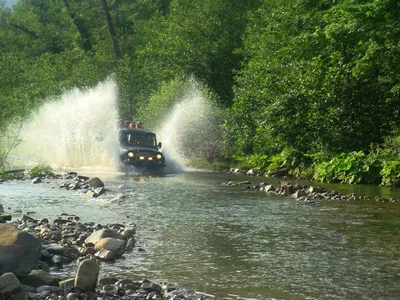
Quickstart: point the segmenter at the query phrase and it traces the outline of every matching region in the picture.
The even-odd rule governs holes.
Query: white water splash
[[[201,88],[194,80],[190,80],[187,86],[187,94],[177,103],[166,117],[162,127],[157,131],[159,140],[163,142],[163,151],[166,158],[169,172],[177,172],[185,170],[191,170],[190,163],[192,159],[199,155],[199,154],[209,142],[216,139],[215,134],[217,130],[215,122],[215,117],[218,112],[218,110]]]
[[[67,169],[85,167],[105,169],[112,171],[116,171],[118,164],[118,136],[117,127],[118,115],[116,107],[117,89],[116,82],[110,79],[93,88],[85,90],[74,89],[62,95],[60,99],[45,104],[23,128],[21,132],[22,141],[14,155],[18,158],[17,165],[28,166],[40,164],[45,164],[57,169],[63,168]]]

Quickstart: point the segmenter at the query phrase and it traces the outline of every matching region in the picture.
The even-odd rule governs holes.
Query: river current
[[[220,184],[230,180],[249,180],[253,183],[273,180],[260,177],[246,177],[238,175],[197,171],[158,177],[121,174],[97,174],[105,183],[108,193],[96,199],[71,191],[58,188],[59,182],[51,180],[34,186],[28,181],[6,182],[0,185],[0,201],[16,220],[24,213],[31,213],[34,218],[55,218],[62,213],[77,214],[82,222],[115,223],[135,223],[137,227],[137,246],[134,252],[125,254],[123,258],[112,264],[102,264],[100,273],[124,278],[141,279],[146,278],[158,282],[165,281],[223,298],[232,299],[400,299],[400,203],[378,203],[374,201],[323,201],[315,205],[307,205],[286,197],[280,197],[240,186],[233,187]],[[399,191],[372,187],[333,185],[329,187],[345,193],[355,192],[361,195],[391,195],[399,198]],[[77,267],[73,265],[65,267],[64,275],[69,276]],[[79,171],[83,175],[94,175]]]

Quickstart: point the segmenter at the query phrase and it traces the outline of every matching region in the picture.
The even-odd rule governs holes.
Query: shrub
[[[54,173],[52,172],[52,168],[48,166],[37,166],[33,168],[28,173],[30,178],[41,177],[45,177],[54,176]]]

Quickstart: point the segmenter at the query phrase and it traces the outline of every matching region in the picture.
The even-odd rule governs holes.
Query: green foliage
[[[19,172],[12,172],[1,170],[0,171],[0,179],[3,180],[8,180],[21,179],[23,178],[23,174]]]
[[[382,180],[381,185],[388,186],[399,186],[400,184],[400,162],[399,160],[395,160],[395,161],[391,160],[387,161],[387,160],[383,162],[383,166],[381,171],[380,173],[382,176]]]
[[[258,170],[262,170],[268,173],[274,173],[279,171],[282,172],[287,172],[295,167],[296,163],[296,154],[291,148],[285,148],[280,154],[276,155],[268,156],[264,154],[258,154],[247,156],[246,159],[247,163],[252,167]]]
[[[232,155],[265,153],[269,155],[276,155],[289,146],[304,154],[320,152],[337,153],[367,150],[371,143],[380,144],[385,136],[389,135],[392,128],[399,125],[399,57],[398,39],[400,34],[398,30],[399,2],[391,0],[353,1],[347,0],[336,2],[306,1],[273,2],[265,0],[259,9],[250,15],[250,23],[246,30],[244,44],[241,52],[244,56],[243,68],[237,73],[234,102],[225,125],[225,142],[232,146]]]
[[[147,104],[140,107],[136,115],[136,119],[142,121],[145,127],[153,130],[159,127],[164,120],[165,116],[169,113],[173,106],[183,99],[187,91],[188,85],[184,80],[175,79],[163,84],[160,88],[159,92],[152,94],[147,103]]]
[[[52,168],[48,166],[36,166],[29,171],[28,174],[30,178],[41,177],[49,177],[54,176],[54,174]]]
[[[338,1],[296,0],[284,1],[262,0],[239,1],[233,0],[145,0],[108,2],[112,21],[116,29],[116,38],[122,53],[115,61],[113,43],[110,39],[104,11],[100,1],[84,0],[19,0],[13,9],[5,8],[4,1],[0,1],[0,129],[0,167],[5,168],[8,153],[18,139],[18,133],[6,138],[8,126],[20,118],[24,119],[46,102],[73,87],[90,87],[114,73],[119,88],[118,107],[121,118],[141,120],[147,128],[156,128],[175,104],[185,97],[188,83],[192,77],[199,81],[204,93],[227,110],[212,115],[216,129],[212,134],[202,128],[190,151],[202,150],[198,157],[210,162],[221,159],[221,152],[226,159],[244,158],[242,163],[272,172],[285,169],[292,175],[324,181],[351,183],[380,183],[384,185],[399,185],[399,143],[395,129],[400,127],[400,57],[399,38],[400,1],[396,0],[344,0]]]

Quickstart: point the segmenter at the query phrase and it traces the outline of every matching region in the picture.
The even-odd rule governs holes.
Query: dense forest
[[[6,7],[4,0],[0,0],[0,168],[4,168],[8,151],[13,147],[11,136],[19,133],[9,129],[14,122],[26,118],[46,101],[73,87],[90,87],[113,75],[119,88],[118,110],[122,119],[137,118],[149,122],[172,107],[188,80],[195,77],[223,112],[219,126],[221,137],[212,154],[204,157],[209,161],[225,161],[237,163],[272,173],[276,172],[323,181],[351,183],[373,183],[387,185],[400,185],[400,2],[396,0],[246,0],[37,0],[20,0],[11,8]]]

